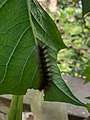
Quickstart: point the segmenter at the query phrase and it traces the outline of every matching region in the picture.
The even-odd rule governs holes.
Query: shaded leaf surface
[[[90,0],[82,0],[82,7],[83,15],[84,15],[90,12]]]
[[[12,93],[13,94],[25,94],[28,88],[33,88],[37,89],[40,81],[39,71],[40,73],[39,66],[39,62],[37,58],[37,52],[36,45],[38,41],[42,41],[44,43],[48,46],[49,56],[52,65],[51,67],[53,75],[53,81],[50,87],[46,92],[45,90],[45,100],[50,101],[59,101],[68,102],[77,105],[85,105],[77,99],[71,92],[70,90],[62,79],[60,75],[60,72],[56,64],[57,54],[59,50],[64,48],[65,46],[58,30],[52,19],[49,16],[42,8],[38,3],[36,0],[18,0],[20,1],[14,0],[2,0],[0,7],[0,94]]]
[[[90,114],[90,104],[87,104],[87,109]]]

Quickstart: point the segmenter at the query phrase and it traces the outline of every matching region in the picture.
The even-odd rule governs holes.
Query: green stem
[[[22,120],[22,116],[23,102],[23,96],[21,95],[13,95],[11,103],[9,112],[8,116],[8,120]]]

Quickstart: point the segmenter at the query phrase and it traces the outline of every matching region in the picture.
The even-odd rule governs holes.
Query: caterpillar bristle
[[[38,88],[38,90],[43,91],[41,90],[46,90],[50,84],[52,80],[52,76],[51,67],[49,56],[48,51],[48,47],[44,44],[39,43],[38,46],[38,52],[39,58],[40,64],[39,62],[40,66],[40,84]]]

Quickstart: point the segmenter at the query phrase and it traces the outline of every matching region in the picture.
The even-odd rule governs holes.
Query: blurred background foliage
[[[66,44],[67,48],[63,50],[61,50],[58,54],[58,58],[57,56],[58,61],[58,65],[61,71],[61,73],[68,75],[72,75],[77,77],[81,77],[85,78],[87,74],[88,75],[88,79],[90,79],[89,75],[90,71],[90,65],[89,67],[90,61],[90,14],[84,17],[82,15],[82,5],[80,0],[58,0],[58,8],[56,13],[50,13],[51,17],[53,18],[57,25],[63,39],[65,44]],[[88,72],[86,72],[86,67],[88,70]]]
[[[66,44],[67,48],[62,50],[58,53],[57,59],[58,65],[62,74],[68,75],[72,75],[76,77],[80,77],[87,78],[86,82],[90,81],[90,13],[87,14],[88,11],[90,11],[90,0],[53,0],[38,0],[42,5],[43,3],[44,8],[46,8],[52,18],[55,22],[60,32],[64,42]],[[83,16],[84,15],[86,16]]]

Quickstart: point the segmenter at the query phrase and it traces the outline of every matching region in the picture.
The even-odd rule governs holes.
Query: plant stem
[[[11,103],[9,112],[8,116],[8,120],[22,120],[22,116],[23,102],[23,96],[21,95],[13,95]]]

